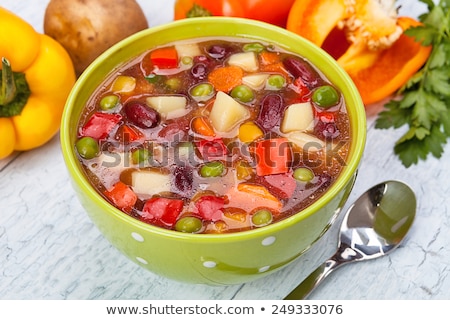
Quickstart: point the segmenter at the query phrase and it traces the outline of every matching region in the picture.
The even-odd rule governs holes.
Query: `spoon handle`
[[[283,299],[286,300],[301,300],[306,298],[328,275],[339,267],[351,261],[346,257],[343,256],[343,252],[340,248],[334,255],[323,263],[317,268],[306,278],[294,289]],[[355,254],[353,250],[349,249]]]

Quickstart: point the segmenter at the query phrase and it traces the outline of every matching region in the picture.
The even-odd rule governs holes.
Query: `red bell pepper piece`
[[[290,165],[292,161],[292,151],[289,142],[286,138],[274,138],[257,142],[254,149],[256,157],[256,172],[258,176],[264,176],[274,174],[287,173],[290,169]]]
[[[120,181],[116,182],[112,188],[104,192],[105,196],[113,202],[115,206],[122,210],[126,212],[130,212],[132,208],[135,204],[137,200],[137,196],[128,185]]]
[[[135,141],[139,139],[143,136],[142,132],[136,128],[123,124],[118,130],[117,135],[116,133],[116,138],[120,141],[127,143]]]
[[[145,203],[142,212],[141,220],[145,222],[158,225],[164,227],[164,226],[171,227],[175,224],[179,215],[182,211],[184,204],[183,200],[158,197],[149,199]]]
[[[122,120],[122,116],[119,114],[112,114],[99,112],[95,112],[91,117],[85,125],[81,128],[80,132],[80,136],[88,136],[98,140],[106,138],[110,133],[113,128]]]
[[[297,186],[297,182],[291,173],[268,175],[260,178],[259,182],[263,185],[274,195],[280,199],[286,199],[291,198]]]
[[[196,142],[197,149],[198,149],[202,157],[205,161],[217,159],[222,157],[228,153],[228,151],[226,146],[221,138],[217,138],[219,139],[207,140],[203,140]]]
[[[197,210],[199,215],[203,218],[209,221],[216,221],[221,220],[223,212],[222,210],[224,207],[225,202],[224,198],[210,195],[206,195],[201,197],[195,204]]]
[[[315,118],[324,123],[334,123],[336,120],[336,112],[324,110],[320,110],[315,109]]]
[[[292,85],[292,89],[300,96],[299,99],[302,102],[310,101],[311,93],[310,89],[309,89],[301,78],[296,78],[293,83]]]
[[[168,69],[177,68],[178,66],[178,55],[177,50],[173,47],[163,47],[165,48],[160,48],[152,51],[150,55],[150,58],[154,66],[155,66],[161,69]]]

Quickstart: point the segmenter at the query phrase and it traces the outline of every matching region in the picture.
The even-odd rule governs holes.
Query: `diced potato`
[[[149,170],[139,170],[137,171],[133,171],[131,175],[132,185],[133,190],[135,193],[142,194],[152,195],[171,191],[170,176],[169,174],[165,174],[161,172],[157,171]]]
[[[210,119],[213,126],[217,131],[222,132],[227,132],[234,128],[235,126],[244,121],[248,118],[250,114],[246,107],[242,105],[227,94],[221,91],[219,91],[216,96],[216,98],[211,110],[210,115]]]
[[[293,132],[289,134],[288,133],[287,138],[288,140],[305,151],[310,152],[317,152],[324,148],[326,145],[324,141],[310,134],[303,132]]]
[[[258,61],[255,53],[253,52],[243,52],[239,53],[236,53],[230,56],[228,63],[230,65],[237,66],[248,72],[254,72],[258,70]]]
[[[103,151],[99,156],[93,159],[89,162],[88,167],[90,170],[95,171],[100,182],[108,189],[112,187],[115,181],[111,181],[111,175],[115,174],[119,175],[122,171],[126,170],[131,167],[131,161],[129,157],[129,153],[119,152],[113,152]]]
[[[129,76],[125,76],[119,75],[113,82],[110,90],[116,93],[123,92],[133,92],[136,86],[136,79],[133,77]]]
[[[298,103],[290,105],[285,111],[284,114],[280,129],[283,133],[287,133],[295,131],[312,131],[314,124],[314,117],[313,110],[312,106],[310,102],[305,102],[303,103]]]
[[[242,79],[242,83],[246,85],[255,90],[261,89],[265,84],[266,81],[269,76],[269,74],[263,73],[257,73],[255,74],[251,74],[243,77]]]
[[[187,43],[185,44],[179,44],[175,45],[175,48],[177,52],[179,57],[193,57],[197,56],[202,55],[202,53],[198,45],[196,44]]]
[[[171,96],[167,95],[165,96],[153,96],[146,99],[148,104],[162,115],[165,119],[172,119],[180,117],[187,113],[186,105],[187,107],[187,99],[183,96]]]

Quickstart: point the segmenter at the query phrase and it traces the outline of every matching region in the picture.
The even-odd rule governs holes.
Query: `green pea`
[[[244,45],[243,50],[247,52],[257,52],[257,53],[261,52],[266,48],[260,43],[249,43]]]
[[[181,84],[181,83],[180,79],[176,78],[168,78],[165,83],[170,89],[175,90],[179,88]]]
[[[108,110],[112,109],[116,106],[117,106],[119,100],[118,96],[112,95],[108,95],[104,97],[103,97],[100,102],[100,108],[103,110]]]
[[[293,177],[297,180],[301,182],[307,182],[311,181],[314,177],[315,176],[311,169],[305,167],[302,167],[295,169],[293,173]]]
[[[150,151],[146,149],[138,149],[134,151],[133,150],[131,157],[133,163],[136,164],[138,164],[147,161],[151,155]]]
[[[214,91],[214,87],[209,83],[201,83],[195,86],[190,90],[190,94],[194,97],[199,98],[210,97],[213,95]]]
[[[269,87],[276,89],[280,89],[284,87],[286,82],[285,78],[283,76],[279,75],[272,75],[267,79],[267,83]]]
[[[178,220],[175,225],[175,230],[178,231],[188,233],[196,233],[202,230],[203,226],[202,222],[199,218],[190,216],[186,216]]]
[[[265,209],[262,209],[257,211],[252,215],[251,220],[253,224],[254,225],[258,227],[266,226],[267,225],[271,223],[273,219],[273,215],[272,214],[269,210]]]
[[[315,89],[312,96],[312,101],[317,105],[320,107],[325,108],[329,108],[333,106],[337,105],[340,99],[339,93],[337,91],[333,86],[329,85],[325,85]]]
[[[85,159],[91,159],[97,156],[99,152],[99,147],[98,142],[94,139],[90,137],[81,137],[76,143],[76,148],[79,155]]]
[[[203,177],[217,177],[221,176],[224,172],[225,168],[223,163],[220,161],[213,161],[211,162],[205,163],[200,169],[200,175]]]
[[[230,94],[232,97],[245,103],[252,101],[254,98],[254,93],[251,88],[245,85],[239,85],[232,89],[232,90]]]
[[[181,59],[182,64],[187,65],[188,65],[192,64],[193,60],[192,57],[188,56],[183,56]]]

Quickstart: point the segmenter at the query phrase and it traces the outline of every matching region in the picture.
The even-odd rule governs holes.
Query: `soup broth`
[[[215,233],[236,232],[265,226],[297,213],[321,197],[335,181],[345,165],[350,141],[350,126],[344,99],[339,89],[329,82],[317,68],[300,56],[267,43],[234,38],[209,39],[182,41],[151,49],[114,70],[91,96],[80,119],[75,148],[86,175],[96,190],[110,203],[132,217],[159,227],[190,233]]]

